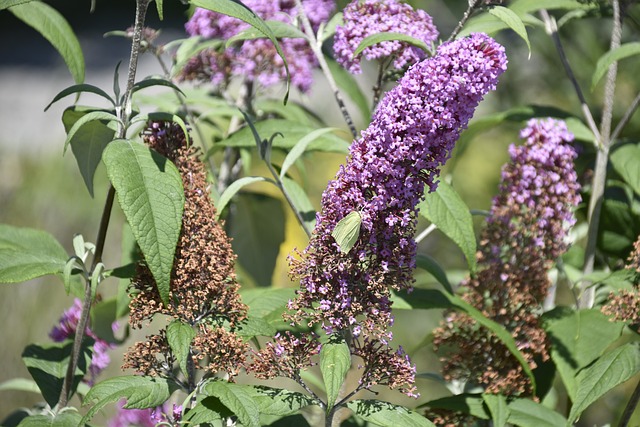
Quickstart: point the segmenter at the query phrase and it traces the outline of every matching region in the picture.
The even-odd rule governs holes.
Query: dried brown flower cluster
[[[566,236],[569,227],[575,222],[572,211],[580,200],[576,175],[572,167],[576,153],[567,142],[573,139],[562,122],[548,120],[530,122],[521,135],[526,141],[523,146],[510,149],[512,160],[503,170],[499,195],[494,200],[487,226],[482,235],[477,259],[480,270],[477,276],[462,283],[465,290],[464,299],[511,333],[517,345],[532,369],[536,367],[536,360],[545,360],[549,358],[545,333],[540,324],[542,304],[550,285],[547,273],[554,261],[567,249]],[[481,386],[489,393],[516,396],[532,394],[532,387],[519,362],[495,335],[475,322],[470,316],[460,313],[449,313],[444,324],[435,331],[434,345],[442,357],[445,380],[463,379]]]
[[[621,321],[629,323],[636,330],[640,329],[640,289],[638,285],[640,284],[640,235],[634,245],[634,249],[628,259],[628,263],[625,268],[635,273],[634,284],[633,289],[627,289],[616,292],[611,292],[606,303],[602,308],[602,312],[614,321]]]
[[[216,210],[210,198],[204,165],[198,158],[195,148],[187,145],[183,131],[175,123],[153,122],[143,135],[146,143],[152,148],[169,159],[177,166],[182,178],[185,194],[185,203],[182,221],[182,228],[176,251],[172,273],[168,307],[162,304],[154,279],[145,263],[140,264],[131,283],[133,297],[130,306],[130,325],[139,329],[144,321],[150,321],[153,316],[160,313],[196,327],[197,334],[192,343],[191,353],[195,366],[210,372],[225,371],[232,376],[237,374],[238,368],[244,361],[246,346],[235,334],[223,328],[224,323],[232,329],[246,317],[246,307],[240,300],[234,269],[235,256],[229,238],[216,218]],[[124,368],[134,368],[141,374],[156,375],[164,371],[173,359],[165,335],[161,332],[160,336],[150,336],[148,343],[139,343],[128,351],[125,357]],[[205,366],[199,364],[206,360]]]

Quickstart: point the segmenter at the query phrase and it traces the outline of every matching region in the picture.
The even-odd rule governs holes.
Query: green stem
[[[583,268],[583,275],[587,275],[593,272],[595,259],[598,230],[604,195],[609,152],[611,144],[611,130],[617,73],[617,61],[609,67],[605,85],[604,104],[600,129],[599,149],[597,153],[592,188],[592,192],[588,212],[589,226],[587,236],[587,244],[585,252],[585,260]],[[613,0],[613,25],[610,46],[610,52],[619,47],[621,43],[622,23],[619,0]],[[578,308],[590,308],[594,305],[595,289],[590,282],[585,282],[582,288]]]
[[[307,33],[309,44],[317,59],[321,69],[326,78],[345,121],[353,137],[357,137],[357,131],[333,76],[322,52],[322,45],[321,41],[317,39],[310,22],[304,10],[301,0],[296,0],[300,18],[305,31]]]
[[[70,359],[57,405],[59,409],[67,406],[72,390],[74,376],[80,354],[82,341],[87,327],[92,299],[91,280],[85,283],[85,292],[82,310],[75,333],[74,342]],[[123,100],[124,111],[120,108],[119,115],[122,123],[127,124],[131,110],[131,94],[135,79],[138,58],[140,51],[145,16],[150,0],[136,0],[136,15],[126,90]],[[115,194],[114,186],[109,187],[96,242],[96,248],[91,267],[89,277],[93,276],[96,266],[101,262]],[[126,127],[121,126],[118,130],[118,139],[126,137]]]
[[[265,160],[269,170],[274,178],[274,183],[280,190],[284,196],[286,200],[290,206],[303,230],[304,230],[308,238],[310,238],[312,233],[307,227],[302,217],[300,212],[299,212],[289,194],[285,188],[282,181],[280,177],[271,164]]]
[[[619,427],[627,427],[632,415],[640,400],[640,381],[639,381],[631,397],[624,410],[620,420]]]
[[[447,40],[449,42],[455,39],[455,38],[462,29],[475,10],[478,6],[480,0],[470,0],[468,6],[468,7],[463,16]]]

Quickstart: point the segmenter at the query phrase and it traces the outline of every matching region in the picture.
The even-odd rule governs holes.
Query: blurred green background
[[[71,252],[73,235],[79,233],[94,242],[107,187],[107,180],[102,166],[96,174],[94,199],[89,196],[70,152],[62,156],[64,131],[60,118],[63,109],[74,101],[71,97],[59,102],[46,113],[42,110],[60,90],[73,83],[57,53],[45,40],[5,11],[0,11],[0,39],[16,41],[0,44],[0,223],[42,229],[51,233]],[[560,65],[555,49],[541,27],[529,31],[533,50],[531,58],[523,41],[510,32],[502,32],[496,38],[507,47],[509,67],[495,93],[490,94],[477,111],[476,118],[515,107],[534,104],[554,106],[580,116],[577,98]],[[21,350],[29,343],[48,341],[47,335],[65,309],[71,305],[73,297],[65,296],[61,281],[55,278],[44,278],[20,284],[0,285],[0,381],[29,376],[20,359]],[[128,58],[129,43],[119,38],[102,38],[105,31],[125,29],[132,24],[134,2],[127,1],[98,2],[96,12],[90,15],[88,2],[80,7],[75,2],[49,1],[51,5],[63,13],[77,32],[86,56],[87,82],[111,91],[113,70],[117,62]],[[443,172],[451,175],[454,186],[472,209],[488,209],[498,184],[501,166],[508,159],[507,146],[516,141],[522,123],[510,122],[480,134],[455,150],[453,162]],[[607,49],[610,24],[606,17],[571,21],[561,32],[570,61],[596,116],[601,109],[602,84],[592,93],[588,90],[591,74],[598,59]],[[439,372],[439,362],[428,346],[420,346],[440,320],[440,311],[399,311],[394,329],[395,343],[407,349],[421,372]],[[332,154],[315,154],[306,161],[309,196],[316,207],[327,181],[333,177],[344,156]],[[579,426],[605,425],[614,422],[637,378],[610,392],[584,415]],[[316,88],[308,95],[294,94],[292,99],[303,104],[320,116],[330,126],[345,128],[322,77],[318,72]],[[306,238],[286,207],[285,241],[280,247],[272,284],[278,287],[295,286],[288,280],[286,258],[293,248],[306,246]],[[448,36],[467,5],[465,0],[449,1],[411,1],[430,13],[444,38]],[[422,242],[420,251],[430,254],[450,270],[465,269],[463,254],[438,231]],[[637,73],[640,59],[627,59],[621,65],[614,113],[619,118],[640,88]],[[166,2],[165,21],[160,24],[152,7],[148,25],[163,29],[162,42],[184,37],[185,7],[178,2]],[[123,216],[117,207],[113,213],[104,261],[108,268],[119,265]],[[28,407],[40,400],[35,394],[0,391],[0,420],[17,407]],[[427,379],[419,379],[420,403],[449,394],[445,387]],[[376,69],[369,65],[358,81],[365,94],[372,87]],[[119,374],[123,347],[112,351],[112,365],[102,378]],[[162,72],[152,58],[143,57],[139,77]],[[636,116],[622,135],[631,138],[640,136],[640,119]],[[581,173],[587,175],[593,151],[586,145],[581,160]],[[381,398],[412,406],[417,403],[394,393],[382,393]],[[115,294],[118,281],[111,279],[103,283],[101,292],[106,296]],[[630,38],[638,34],[637,21],[631,20],[624,36]],[[242,270],[242,264],[252,260],[240,258],[240,277],[250,287],[253,281]],[[80,104],[92,104],[97,99],[84,94]],[[276,195],[272,189],[258,186],[251,189]],[[254,157],[255,174],[264,173]],[[360,117],[356,122],[360,129],[367,124]],[[640,415],[636,410],[635,425],[640,425]],[[427,283],[430,279],[423,275],[418,279]],[[356,111],[353,104],[348,102],[351,111]]]

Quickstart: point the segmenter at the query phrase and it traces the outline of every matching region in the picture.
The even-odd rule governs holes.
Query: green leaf
[[[501,6],[494,6],[489,9],[489,13],[499,19],[503,22],[524,40],[528,48],[529,52],[529,58],[531,55],[531,46],[528,38],[526,29],[524,24],[522,20],[516,13],[509,9],[505,7]]]
[[[164,78],[156,78],[150,77],[135,83],[132,88],[132,94],[149,87],[158,86],[163,86],[171,88],[179,93],[184,96],[186,96],[182,90],[172,82]],[[184,134],[187,134],[186,130]]]
[[[275,37],[279,39],[286,38],[308,38],[305,34],[293,25],[280,21],[269,20],[264,22],[270,29]],[[226,48],[237,42],[247,40],[262,38],[269,38],[266,34],[254,27],[250,27],[228,39],[226,43]]]
[[[96,169],[100,163],[103,151],[109,142],[113,140],[116,131],[111,127],[98,120],[94,120],[87,123],[75,132],[70,141],[71,147],[73,153],[85,184],[91,196],[93,197],[93,182]],[[73,106],[66,109],[63,114],[62,119],[66,131],[69,132],[78,121],[88,113],[100,110],[88,109],[84,107]]]
[[[260,409],[258,405],[252,398],[252,394],[248,391],[246,386],[228,383],[220,380],[215,380],[210,382],[204,387],[204,391],[207,395],[217,397],[221,402],[225,406],[238,417],[238,420],[246,427],[260,427]]]
[[[85,74],[85,68],[84,59],[81,47],[71,27],[61,14],[49,5],[39,1],[12,5],[9,9],[16,17],[39,32],[42,36],[50,42],[62,57],[66,64],[76,83],[80,83],[84,80]]]
[[[504,427],[510,414],[510,411],[507,405],[507,401],[504,395],[487,394],[483,394],[482,397],[490,412],[494,427]]]
[[[302,408],[312,405],[317,403],[313,399],[301,393],[275,388],[263,386],[247,386],[246,390],[252,396],[252,400],[256,403],[261,415],[268,415],[285,416],[297,413]]]
[[[340,389],[344,382],[347,373],[351,366],[351,357],[349,347],[343,340],[339,342],[330,342],[323,344],[320,353],[320,368],[326,389],[327,395],[327,412],[335,405]]]
[[[286,308],[288,301],[296,297],[295,290],[291,288],[260,288],[246,289],[242,288],[240,292],[243,302],[249,307],[247,316],[261,318],[269,318],[280,315]]]
[[[24,378],[17,378],[9,380],[0,383],[0,391],[17,391],[30,392],[34,393],[41,394],[41,392],[37,384],[32,380]]]
[[[290,102],[286,105],[284,105],[279,101],[271,99],[256,99],[254,108],[259,116],[270,115],[277,116],[278,118],[301,124],[307,126],[311,129],[321,128],[323,125],[322,121],[311,111],[303,105],[298,104],[294,102]],[[239,113],[238,109],[234,110]]]
[[[38,277],[51,274],[62,274],[68,259],[68,254],[52,235],[43,231],[26,228],[15,227],[0,223],[0,283],[16,283],[26,281]]]
[[[153,408],[166,402],[177,387],[174,383],[166,379],[151,377],[133,375],[111,378],[97,384],[92,387],[83,400],[83,405],[94,404],[81,421],[86,422],[93,418],[97,412],[98,412],[108,404],[116,402],[122,399],[126,399],[123,409],[140,409]]]
[[[40,415],[32,415],[25,418],[20,422],[19,427],[76,427],[82,424],[82,415],[74,410],[65,410],[67,411],[62,411],[56,414]]]
[[[362,116],[363,121],[368,123],[371,116],[371,112],[368,99],[358,85],[356,79],[346,70],[335,61],[327,57],[326,60],[331,73],[340,89],[345,92],[358,108]]]
[[[382,427],[434,427],[434,424],[422,415],[416,412],[407,409],[403,407],[376,400],[354,400],[347,403],[347,407],[356,413],[355,414],[366,421]]]
[[[608,318],[597,309],[574,311],[567,308],[557,308],[544,315],[544,327],[551,343],[551,355],[570,398],[575,400],[578,384],[576,375],[582,369],[598,358],[621,335],[624,325],[620,323],[610,322]]]
[[[258,182],[268,182],[269,180],[263,177],[243,177],[230,184],[221,195],[219,199],[215,203],[217,211],[218,217],[220,216],[222,212],[226,207],[233,197],[244,187],[253,183]]]
[[[190,3],[196,6],[233,17],[242,20],[267,36],[272,42],[278,54],[283,61],[287,77],[287,88],[284,103],[286,104],[288,99],[291,79],[287,60],[282,51],[276,37],[270,27],[259,17],[239,0],[190,0]]]
[[[417,267],[422,269],[430,273],[445,289],[448,293],[452,294],[454,293],[451,285],[447,277],[445,272],[436,260],[432,257],[426,254],[417,254],[416,261]]]
[[[47,111],[51,106],[53,104],[59,100],[71,94],[78,93],[87,92],[96,94],[108,100],[111,104],[115,106],[115,102],[105,91],[100,88],[93,85],[87,84],[77,84],[66,88],[57,94],[51,102],[46,106],[44,111]]]
[[[0,0],[0,10],[2,10],[18,5],[30,2],[36,0]]]
[[[434,409],[443,409],[456,412],[460,412],[471,415],[477,418],[486,420],[491,418],[487,412],[484,404],[484,400],[479,394],[460,394],[458,395],[450,396],[430,401],[419,407],[421,408],[425,406]]]
[[[22,360],[41,391],[46,402],[52,407],[56,405],[60,396],[68,365],[70,360],[70,356],[73,345],[73,341],[67,341],[62,343],[48,344],[43,345],[37,344],[32,344],[26,347],[22,354]],[[75,390],[86,373],[91,362],[92,353],[90,347],[94,341],[86,336],[82,343],[80,355],[74,374],[73,381],[72,390]]]
[[[282,184],[284,188],[303,221],[306,230],[310,232],[315,228],[316,214],[315,208],[313,206],[306,193],[296,181],[285,176],[282,179]]]
[[[91,328],[98,338],[110,343],[122,343],[122,340],[117,339],[114,334],[112,326],[117,319],[116,315],[117,303],[116,298],[112,298],[100,301],[94,306],[92,308],[90,312],[91,320]]]
[[[226,418],[232,417],[233,413],[228,410],[220,401],[217,397],[209,396],[202,399],[192,408],[186,413],[183,421],[187,421],[186,425],[200,426],[223,427],[222,421]]]
[[[258,317],[247,316],[247,318],[240,323],[239,328],[236,332],[236,334],[246,340],[252,339],[257,336],[273,337],[277,332],[276,328],[264,318]]]
[[[164,18],[163,13],[163,0],[155,0],[157,11],[160,21],[163,21]]]
[[[616,171],[633,189],[636,194],[640,195],[640,168],[637,167],[640,161],[640,145],[632,144],[628,144],[614,150],[610,155],[611,163]]]
[[[336,224],[334,229],[331,234],[340,248],[340,252],[347,254],[357,242],[359,236],[362,219],[360,213],[357,211],[352,211],[344,217]]]
[[[187,367],[187,361],[190,356],[190,346],[193,339],[196,335],[196,333],[191,325],[185,323],[178,319],[171,322],[167,327],[166,333],[167,335],[167,340],[172,351],[175,355],[178,361],[180,368],[185,376],[188,377],[189,373]]]
[[[226,224],[229,235],[232,239],[232,244],[234,251],[238,256],[238,262],[252,277],[258,286],[269,286],[271,283],[281,245],[285,238],[285,215],[282,201],[268,195],[256,193],[243,193],[237,199],[235,214],[229,218]]]
[[[340,130],[336,128],[321,128],[313,131],[301,139],[290,151],[285,158],[282,165],[280,173],[281,178],[285,177],[286,173],[289,169],[304,153],[310,143],[311,143],[321,136],[327,133],[332,132]]]
[[[145,146],[124,140],[116,140],[109,144],[102,155],[109,178],[116,190],[120,205],[157,284],[159,293],[164,304],[168,304],[170,285],[170,276],[173,265],[175,251],[181,228],[184,203],[184,194],[181,177],[175,166],[169,160]]]
[[[338,26],[344,26],[343,13],[341,12],[336,12],[330,19],[325,26],[320,28],[318,32],[318,39],[322,44],[326,40],[334,35]]]
[[[614,49],[607,52],[599,58],[592,77],[591,90],[593,91],[600,80],[608,70],[611,65],[625,58],[640,54],[640,42],[633,42],[629,43],[626,43]]]
[[[283,137],[274,139],[273,144],[273,148],[287,149],[291,149],[302,139],[315,129],[301,123],[287,120],[274,119],[254,123],[255,128],[259,135],[273,135],[278,132],[282,133]],[[315,140],[307,146],[307,151],[320,151],[329,152],[348,153],[349,144],[344,140],[332,133],[326,133]],[[217,146],[228,147],[232,147],[255,148],[256,146],[250,127],[247,126],[234,133],[227,139],[216,143]]]
[[[508,422],[520,427],[557,427],[567,425],[567,421],[562,415],[555,411],[529,399],[517,399],[509,403],[508,407],[509,413]]]
[[[74,138],[78,141],[78,145],[82,143],[82,137],[91,136],[95,133],[97,128],[93,128],[75,138],[76,135],[82,127],[93,121],[116,122],[122,125],[122,123],[113,113],[100,110],[88,112],[77,119],[67,133],[63,151],[66,153],[68,146]]]
[[[533,395],[536,393],[536,381],[530,366],[518,348],[518,346],[510,332],[505,329],[503,325],[499,324],[483,315],[480,311],[456,295],[444,294],[451,303],[466,313],[480,324],[495,334],[522,366],[523,370],[528,377],[532,385]]]
[[[455,307],[450,301],[447,295],[439,289],[425,289],[415,288],[411,293],[407,293],[404,291],[399,293],[400,296],[415,309],[451,309]]]
[[[575,398],[569,416],[569,422],[574,423],[580,416],[585,409],[614,387],[628,380],[637,374],[640,369],[640,342],[632,342],[619,347],[607,353],[591,365],[580,372],[577,377],[577,389]]]
[[[419,204],[420,214],[436,225],[439,229],[459,246],[463,252],[472,273],[477,269],[476,254],[477,246],[473,226],[472,217],[468,208],[451,185],[441,180],[436,191],[425,195],[425,200]]]
[[[365,49],[374,45],[388,41],[397,41],[404,42],[421,49],[426,52],[430,51],[429,47],[425,42],[421,40],[402,33],[392,32],[382,32],[380,33],[376,33],[366,37],[362,40],[356,49],[353,54],[354,58],[361,54]]]

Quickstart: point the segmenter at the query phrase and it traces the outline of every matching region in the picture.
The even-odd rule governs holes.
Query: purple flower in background
[[[60,317],[59,324],[52,329],[49,335],[55,342],[61,342],[67,339],[73,339],[82,311],[82,302],[76,298],[73,304],[69,309],[64,311],[63,315]],[[85,334],[95,340],[93,347],[91,363],[89,369],[90,379],[86,381],[89,385],[93,385],[97,376],[110,364],[110,358],[108,354],[108,350],[115,348],[115,344],[110,343],[97,337],[91,329],[87,326]],[[117,322],[114,322],[111,328],[115,331],[118,327]]]
[[[475,109],[485,94],[495,88],[498,76],[506,69],[506,58],[503,47],[484,34],[475,34],[443,45],[434,56],[414,65],[381,102],[370,125],[351,146],[349,158],[325,191],[313,236],[306,250],[290,261],[292,278],[300,280],[301,286],[296,299],[290,302],[289,307],[296,312],[290,318],[295,322],[321,323],[328,333],[349,328],[356,334],[361,331],[373,332],[382,337],[391,323],[389,287],[397,290],[410,288],[413,281],[412,271],[415,266],[416,244],[414,240],[417,205],[422,198],[425,184],[431,192],[436,189],[438,169],[448,158],[461,130],[465,128]],[[349,253],[342,253],[332,234],[337,223],[353,211],[358,211],[362,221],[358,239]]]
[[[122,406],[126,403],[125,399],[118,402],[118,407],[116,415],[107,422],[107,427],[153,427],[162,422],[169,423],[172,425],[182,419],[182,407],[178,405],[166,403],[160,407],[145,409],[126,409]]]
[[[182,78],[189,80],[204,80],[209,79],[215,84],[223,83],[233,76],[241,76],[250,82],[256,82],[265,87],[284,81],[286,74],[283,63],[271,41],[267,39],[253,39],[236,44],[225,49],[208,49],[189,62],[181,74]],[[251,26],[235,18],[207,10],[198,8],[185,26],[187,33],[192,36],[201,36],[206,39],[228,39]],[[293,85],[305,92],[309,90],[312,84],[312,72],[318,61],[304,38],[286,38],[279,40],[280,46],[287,60]],[[247,0],[243,3],[264,20],[276,20],[294,25],[298,10],[294,2],[282,0],[270,2],[255,0]],[[322,22],[327,22],[336,4],[333,0],[305,0],[302,5],[315,31]]]
[[[533,370],[538,359],[543,361],[549,359],[547,337],[539,322],[542,305],[551,284],[547,274],[554,261],[568,249],[567,237],[569,229],[575,222],[573,211],[580,201],[579,186],[573,162],[577,155],[570,143],[573,139],[564,122],[551,119],[529,121],[519,136],[525,140],[523,145],[509,147],[511,160],[503,169],[499,193],[493,200],[491,212],[480,240],[480,249],[477,256],[479,269],[478,275],[463,282],[465,300],[483,312],[485,316],[502,325],[511,334]],[[467,380],[484,387],[486,392],[516,396],[532,393],[531,385],[521,366],[499,339],[476,323],[471,317],[462,313],[450,313],[441,327],[434,332],[434,345],[441,353],[445,378]]]
[[[344,25],[337,27],[334,42],[334,54],[337,62],[354,74],[361,73],[360,60],[363,55],[367,60],[394,57],[394,67],[400,69],[408,64],[412,64],[424,58],[427,54],[420,49],[412,46],[405,42],[395,41],[385,41],[366,48],[360,55],[354,58],[354,53],[362,41],[367,37],[378,33],[393,32],[408,35],[430,45],[438,38],[438,32],[434,25],[430,16],[424,10],[414,10],[410,5],[393,0],[382,1],[378,0],[367,0],[363,2],[354,0],[345,7],[343,14]]]

